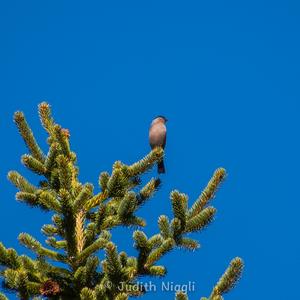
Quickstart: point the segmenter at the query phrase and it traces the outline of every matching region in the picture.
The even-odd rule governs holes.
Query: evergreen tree
[[[165,215],[161,215],[158,220],[159,232],[148,238],[141,228],[145,226],[145,222],[137,213],[139,208],[153,196],[161,184],[160,178],[153,178],[142,187],[141,176],[162,160],[164,154],[162,148],[156,148],[139,161],[131,165],[127,165],[120,161],[114,163],[111,173],[102,172],[99,177],[100,192],[95,194],[93,184],[79,182],[76,155],[70,148],[70,136],[69,131],[56,124],[51,114],[50,106],[46,102],[39,104],[39,114],[42,125],[49,135],[47,140],[49,147],[47,155],[41,150],[22,112],[16,112],[13,119],[30,153],[22,156],[22,162],[25,167],[42,177],[41,181],[36,185],[29,182],[26,178],[16,171],[9,172],[8,178],[18,189],[16,199],[32,207],[52,212],[52,223],[44,225],[41,230],[46,237],[46,246],[27,233],[21,233],[18,238],[20,243],[33,252],[35,256],[19,255],[13,248],[7,248],[0,242],[0,258],[1,268],[0,275],[3,280],[3,287],[16,293],[21,300],[38,299],[124,300],[132,296],[142,296],[146,291],[137,281],[143,276],[163,277],[166,273],[166,267],[158,264],[160,258],[175,248],[194,250],[199,247],[198,241],[190,238],[189,233],[200,231],[213,221],[217,210],[210,203],[226,174],[223,168],[217,169],[201,194],[189,208],[188,203],[188,196],[176,190],[172,191],[170,197],[174,217],[170,221]],[[207,300],[221,300],[224,293],[234,287],[242,272],[243,264],[241,258],[235,258],[213,289]],[[133,234],[134,246],[139,254],[135,257],[128,256],[124,251],[119,252],[111,237],[111,229],[118,226],[137,227]],[[185,293],[180,292],[175,295],[176,300],[189,299]],[[100,261],[97,255],[99,251],[104,251],[105,259]],[[7,299],[2,293],[0,300]]]

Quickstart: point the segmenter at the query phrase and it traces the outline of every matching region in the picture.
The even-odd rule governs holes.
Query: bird
[[[160,116],[155,117],[152,122],[149,131],[149,142],[152,149],[156,148],[157,147],[162,147],[164,150],[166,143],[166,135],[167,131],[166,126],[167,118],[163,116],[159,115]],[[164,162],[162,159],[157,165],[159,174],[164,173],[165,173],[165,169]]]

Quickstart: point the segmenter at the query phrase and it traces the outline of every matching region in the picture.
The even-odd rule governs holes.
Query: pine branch
[[[62,249],[66,250],[67,248],[67,242],[64,240],[57,241],[56,238],[52,237],[48,237],[46,241],[47,244],[56,249]]]
[[[167,273],[167,271],[165,267],[163,266],[150,266],[148,269],[147,275],[159,277],[162,277],[166,275]]]
[[[100,249],[104,249],[108,241],[108,240],[101,237],[100,237],[93,243],[89,246],[84,249],[76,258],[78,263],[82,263],[81,262],[86,260],[88,257],[96,252]]]
[[[75,257],[77,251],[76,250],[77,247],[76,242],[75,231],[76,221],[75,216],[73,210],[73,200],[69,192],[70,191],[64,190],[66,189],[61,189],[59,192],[60,196],[60,200],[62,211],[62,217],[58,215],[55,220],[58,221],[58,226],[61,230],[63,232],[63,236],[67,243],[67,251],[69,256],[74,257]]]
[[[102,172],[99,177],[99,185],[102,191],[105,191],[107,188],[107,184],[109,180],[110,176],[108,172]]]
[[[97,206],[102,202],[108,198],[108,197],[107,193],[103,192],[100,193],[94,196],[90,199],[88,200],[84,206],[85,210],[88,211]]]
[[[10,268],[15,269],[19,268],[20,266],[19,258],[16,251],[14,249],[10,248],[5,248],[3,244],[0,241],[0,264]]]
[[[43,163],[37,159],[30,155],[23,155],[21,159],[22,163],[29,169],[35,173],[42,175],[46,173],[47,171],[46,167],[45,167],[44,163]]]
[[[51,172],[55,166],[56,162],[56,159],[58,155],[59,151],[59,144],[56,142],[52,142],[54,143],[51,143],[47,156],[45,162],[45,167],[49,173],[50,172]]]
[[[152,168],[155,164],[163,159],[164,152],[162,148],[158,147],[154,149],[147,155],[144,158],[128,167],[128,175],[132,177],[135,176],[139,175],[146,172],[147,171]]]
[[[165,239],[171,237],[171,231],[169,221],[167,217],[168,216],[161,215],[159,218],[158,223],[161,234]]]
[[[186,226],[184,231],[187,232],[193,232],[198,231],[204,228],[210,223],[211,223],[216,213],[216,209],[215,208],[210,206],[211,207],[207,207],[200,212],[199,214],[192,217],[187,221]]]
[[[173,211],[175,218],[177,218],[180,222],[180,224],[183,231],[184,228],[186,223],[186,219],[187,203],[188,199],[187,195],[179,193],[179,192],[175,190],[171,194],[171,198]]]
[[[48,191],[39,191],[37,194],[39,203],[44,207],[45,207],[50,210],[52,210],[58,213],[60,213],[62,212],[62,208],[60,203],[55,196]]]
[[[200,248],[200,244],[196,240],[189,238],[185,237],[181,237],[176,241],[177,246],[190,250],[195,250],[199,248]]]
[[[195,202],[189,212],[189,217],[193,217],[199,213],[209,202],[214,196],[218,188],[226,176],[226,170],[222,168],[218,168],[214,173],[211,179],[199,197]]]
[[[80,295],[80,299],[83,300],[95,300],[97,299],[95,295],[94,291],[86,287],[82,289]]]
[[[153,195],[158,189],[161,184],[161,180],[158,178],[153,178],[142,188],[137,196],[138,201],[138,205],[144,204],[146,200],[153,196]]]
[[[35,193],[25,192],[17,192],[16,195],[16,200],[24,202],[30,206],[38,206],[41,204],[38,202],[38,198],[36,194]]]
[[[59,231],[57,227],[51,224],[45,224],[44,226],[43,224],[42,230],[41,230],[44,235],[49,236],[50,236],[50,237],[58,234],[59,232]]]
[[[124,194],[126,190],[126,186],[128,182],[124,175],[124,174],[121,169],[114,169],[112,174],[110,178],[107,183],[107,192],[110,197],[122,197]]]
[[[188,296],[183,292],[179,291],[181,292],[177,292],[176,295],[175,300],[188,300]]]
[[[148,240],[148,244],[150,247],[151,248],[156,248],[160,246],[161,246],[164,241],[164,238],[160,235],[162,234],[156,234],[154,235],[150,238]]]
[[[171,250],[174,246],[174,242],[173,239],[169,238],[168,239],[164,241],[162,245],[151,252],[148,257],[146,261],[145,266],[146,269],[161,258],[164,254]]]
[[[135,242],[135,246],[137,249],[144,250],[146,251],[150,249],[148,244],[148,240],[147,237],[144,232],[140,231],[141,230],[136,230],[133,234],[133,238]]]
[[[23,113],[21,112],[16,112],[14,115],[14,120],[21,135],[26,145],[34,158],[41,162],[44,162],[45,158],[43,153],[39,146],[38,145],[30,128],[27,122]]]
[[[116,300],[125,300],[129,299],[128,295],[125,293],[121,293],[117,295],[115,299]]]
[[[122,275],[122,267],[116,246],[111,242],[108,242],[106,246],[106,259],[103,263],[105,266],[107,276],[111,279],[118,282],[118,279],[120,279]]]
[[[76,223],[75,232],[77,247],[77,253],[81,253],[84,247],[85,242],[84,227],[84,219],[85,215],[84,211],[79,211],[76,216]]]
[[[28,275],[26,271],[21,269],[17,270],[8,269],[4,271],[4,275],[5,283],[9,288],[14,289],[19,291],[20,298],[23,299],[29,299],[31,294],[32,295],[38,295],[39,293],[40,284],[35,282],[33,282],[28,279]]]
[[[135,193],[131,191],[126,194],[121,201],[118,210],[118,215],[122,221],[124,221],[126,224],[126,219],[131,216],[137,207],[137,199]]]
[[[244,264],[241,258],[237,257],[231,261],[229,266],[218,282],[214,288],[212,293],[210,297],[211,300],[215,300],[215,298],[214,297],[223,295],[223,294],[228,292],[232,289],[233,289],[236,284],[240,278],[243,270]]]
[[[54,125],[55,125],[54,121],[51,115],[51,108],[49,104],[45,102],[43,102],[38,105],[38,109],[41,123],[42,123],[42,125],[49,134],[52,134]]]
[[[98,258],[94,256],[90,256],[87,260],[85,265],[78,268],[74,274],[74,276],[76,287],[77,290],[81,290],[83,286],[92,286],[96,284],[99,278],[99,276],[97,272],[97,269],[99,265],[99,260]]]
[[[93,191],[93,185],[89,184],[85,184],[87,185],[84,185],[81,191],[74,201],[74,210],[75,212],[84,207],[88,200],[92,197]]]
[[[35,261],[37,270],[42,273],[44,281],[48,278],[43,275],[45,274],[49,275],[51,277],[63,280],[70,280],[72,277],[72,272],[69,270],[61,267],[55,266],[46,261],[46,257],[44,256],[39,256]]]
[[[64,190],[70,191],[72,188],[73,175],[73,171],[74,171],[72,163],[69,161],[67,157],[63,155],[59,155],[56,159],[56,161],[58,165],[58,170],[60,185],[60,187],[66,189]]]
[[[59,202],[49,191],[38,190],[37,189],[35,193],[27,192],[17,192],[16,195],[16,200],[24,202],[30,206],[35,207],[33,206],[39,207],[44,210],[52,210],[56,212],[61,212],[61,206]]]
[[[20,191],[30,193],[34,193],[37,189],[36,187],[31,184],[21,175],[16,171],[10,171],[8,174],[8,178]]]
[[[68,130],[64,129],[62,129],[60,125],[57,124],[53,126],[54,131],[54,135],[62,151],[63,155],[70,159],[71,157],[74,161],[75,156],[74,158],[73,156],[70,149],[69,137],[70,137]]]
[[[37,254],[39,256],[46,256],[56,261],[62,262],[66,262],[67,260],[65,256],[56,252],[43,247],[40,242],[39,242],[34,238],[28,234],[26,233],[21,233],[18,238],[20,243],[22,244],[27,248],[31,250]]]
[[[0,293],[0,300],[8,300],[8,298],[2,293]]]

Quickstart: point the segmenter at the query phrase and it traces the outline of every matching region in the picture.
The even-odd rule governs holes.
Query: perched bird
[[[167,119],[163,116],[157,116],[152,122],[149,131],[149,142],[152,149],[156,147],[160,147],[164,148],[166,144],[166,131],[167,133],[166,125]],[[162,159],[162,161],[158,163],[158,173],[165,173],[164,161]]]

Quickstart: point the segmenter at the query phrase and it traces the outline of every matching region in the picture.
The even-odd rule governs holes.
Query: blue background
[[[215,168],[222,166],[228,170],[228,177],[214,201],[218,213],[215,222],[205,231],[196,235],[203,247],[195,253],[177,250],[162,259],[170,271],[165,279],[178,283],[196,280],[196,292],[190,294],[190,300],[207,295],[231,259],[236,256],[242,256],[246,264],[244,275],[237,288],[225,297],[229,299],[296,299],[300,265],[299,214],[299,143],[300,7],[298,1],[254,1],[56,1],[1,1],[0,8],[0,83],[0,116],[1,150],[0,181],[1,239],[7,247],[14,247],[21,253],[28,252],[17,243],[18,233],[25,231],[41,239],[40,226],[50,221],[50,215],[27,207],[13,200],[16,190],[5,178],[10,169],[18,170],[36,182],[37,178],[31,175],[20,165],[20,155],[27,151],[12,121],[13,112],[20,109],[24,111],[42,146],[46,151],[45,136],[39,124],[36,107],[39,102],[46,99],[52,106],[57,122],[70,129],[73,150],[78,154],[81,180],[96,183],[100,171],[110,170],[113,162],[118,159],[130,164],[148,153],[148,126],[155,115],[162,114],[168,117],[168,138],[166,152],[166,174],[163,178],[163,187],[139,213],[148,220],[147,234],[156,233],[158,216],[164,213],[171,216],[169,193],[174,188],[189,194],[191,204],[206,184]],[[119,245],[119,250],[127,250],[133,255],[131,230],[115,230],[113,238]],[[173,293],[148,294],[144,299],[173,299]]]

